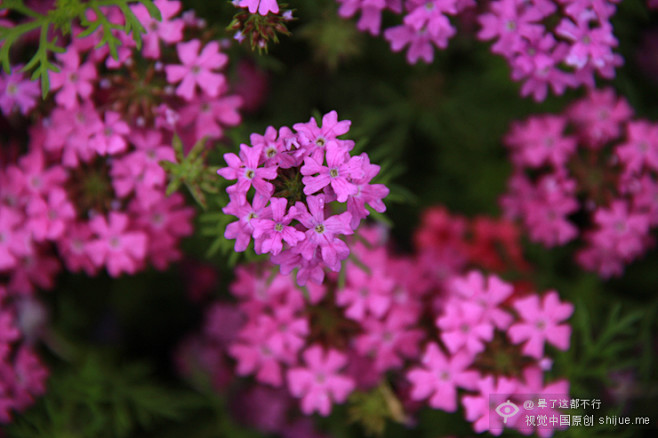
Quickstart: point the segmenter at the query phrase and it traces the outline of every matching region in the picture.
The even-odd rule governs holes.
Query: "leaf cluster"
[[[27,20],[13,27],[0,26],[0,61],[5,72],[10,73],[11,67],[10,50],[22,37],[32,31],[39,30],[39,43],[36,51],[21,71],[32,71],[32,80],[41,80],[42,96],[46,97],[50,88],[49,71],[59,72],[59,68],[51,62],[49,54],[65,52],[64,48],[60,41],[60,37],[70,34],[74,23],[78,24],[83,30],[76,36],[82,38],[99,31],[101,35],[97,48],[107,45],[113,58],[118,59],[117,49],[122,44],[115,31],[131,35],[138,49],[141,48],[142,35],[147,32],[129,6],[136,3],[144,5],[153,19],[161,20],[160,11],[151,0],[56,0],[54,9],[41,13],[32,9],[26,5],[24,0],[3,0],[2,7],[27,18]],[[111,6],[117,7],[123,15],[124,25],[111,22],[104,9]]]
[[[197,203],[205,209],[207,208],[206,194],[215,194],[219,191],[218,186],[219,186],[217,174],[218,167],[206,166],[206,157],[208,153],[205,139],[202,139],[196,143],[187,155],[185,155],[181,139],[175,134],[172,145],[175,152],[176,162],[165,161],[161,161],[160,164],[167,173],[169,177],[170,181],[165,194],[170,195],[176,191],[183,185],[187,188]]]

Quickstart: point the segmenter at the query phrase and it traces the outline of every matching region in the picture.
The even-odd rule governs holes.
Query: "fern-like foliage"
[[[32,80],[41,80],[42,96],[46,97],[50,88],[49,79],[49,71],[59,71],[58,67],[52,63],[49,54],[65,51],[57,35],[70,35],[74,23],[80,26],[82,30],[77,37],[85,37],[97,32],[101,32],[101,38],[97,48],[107,45],[113,58],[118,59],[117,48],[121,43],[115,31],[125,32],[133,37],[137,47],[141,48],[142,36],[146,31],[130,8],[131,4],[142,3],[154,19],[161,20],[160,11],[151,0],[56,0],[55,7],[45,13],[41,13],[26,6],[24,0],[4,0],[0,6],[19,16],[23,16],[26,20],[14,26],[0,26],[0,61],[6,73],[11,71],[11,48],[27,33],[38,30],[40,34],[38,48],[21,71],[32,71]],[[115,6],[123,13],[124,21],[122,25],[111,22],[104,11],[105,7]]]
[[[207,208],[206,194],[217,194],[219,191],[219,179],[217,173],[218,167],[215,167],[206,165],[206,158],[208,151],[205,140],[206,139],[202,139],[194,145],[187,155],[185,155],[182,143],[179,137],[175,134],[172,145],[174,150],[176,162],[165,161],[161,161],[160,164],[167,173],[170,181],[166,193],[169,195],[178,190],[183,185],[185,185],[194,198],[197,203],[205,209]]]
[[[140,433],[166,421],[180,421],[187,412],[194,409],[198,403],[197,396],[166,388],[153,379],[147,367],[138,363],[121,366],[115,365],[100,353],[90,353],[86,358],[54,373],[49,380],[48,392],[33,408],[15,419],[7,432],[9,437],[23,438],[32,437],[70,437],[121,438],[141,435]]]

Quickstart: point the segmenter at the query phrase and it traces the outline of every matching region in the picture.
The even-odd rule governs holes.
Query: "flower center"
[[[251,169],[247,169],[245,172],[245,177],[250,180],[254,178],[255,174],[254,170]]]
[[[315,232],[319,234],[320,234],[324,233],[325,229],[325,226],[323,224],[319,224],[315,226]]]
[[[283,225],[281,223],[277,223],[274,228],[277,232],[281,232],[283,229]]]
[[[329,173],[332,178],[334,178],[338,177],[339,174],[338,169],[334,168],[332,168]]]
[[[323,137],[319,137],[315,140],[315,144],[320,147],[324,147],[326,143],[326,141]]]

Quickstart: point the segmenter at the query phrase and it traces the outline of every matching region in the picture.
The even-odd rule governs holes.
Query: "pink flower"
[[[340,306],[346,306],[345,315],[350,318],[361,322],[365,317],[367,312],[378,318],[383,317],[390,307],[392,303],[392,291],[394,284],[392,279],[385,271],[385,266],[379,266],[375,263],[368,263],[371,270],[371,274],[366,273],[361,267],[350,264],[343,268],[348,270],[346,274],[347,284],[342,290],[339,290],[336,296],[336,303]]]
[[[219,43],[215,41],[209,43],[199,52],[202,43],[197,39],[176,44],[177,52],[182,65],[166,65],[165,70],[168,82],[174,84],[180,82],[176,90],[176,94],[189,101],[196,97],[196,84],[209,96],[216,97],[225,86],[226,79],[223,74],[213,72],[222,68],[227,62],[227,56],[219,52]]]
[[[130,230],[128,216],[122,213],[111,212],[107,219],[102,215],[95,216],[90,222],[90,228],[98,237],[87,245],[88,254],[96,266],[100,267],[104,265],[111,276],[116,277],[123,273],[134,274],[142,265],[146,256],[147,242],[147,236],[142,232]]]
[[[336,194],[338,202],[346,202],[349,196],[357,194],[358,188],[351,182],[353,178],[357,179],[362,177],[364,173],[361,168],[360,157],[350,157],[347,152],[335,144],[329,144],[326,149],[326,156],[327,166],[323,166],[321,162],[316,161],[313,157],[306,157],[304,164],[301,168],[301,173],[306,176],[301,180],[304,185],[304,194],[309,195],[313,194],[330,184]],[[310,175],[320,174],[316,176]]]
[[[629,122],[626,127],[627,133],[627,142],[619,145],[616,149],[617,156],[625,164],[627,173],[638,173],[642,170],[644,166],[658,172],[658,127],[657,125],[641,120]]]
[[[594,221],[597,226],[596,230],[588,236],[589,242],[596,248],[603,252],[610,252],[617,255],[623,260],[629,261],[640,255],[646,248],[649,242],[649,230],[650,222],[648,214],[630,212],[627,202],[620,200],[615,200],[609,208],[599,208],[594,215]]]
[[[224,158],[228,166],[217,171],[218,174],[228,180],[237,180],[236,184],[227,189],[228,194],[236,194],[240,199],[245,199],[247,192],[252,185],[257,193],[267,198],[270,197],[274,189],[271,183],[264,181],[276,178],[277,174],[277,166],[263,167],[259,167],[262,151],[262,147],[250,147],[244,144],[240,144],[240,157],[232,153],[228,153],[224,154]]]
[[[348,132],[352,122],[348,120],[338,121],[336,110],[323,115],[321,127],[318,127],[316,120],[312,118],[306,123],[297,123],[292,126],[300,135],[300,143],[307,148],[306,156],[312,156],[317,162],[323,162],[325,148],[334,143],[346,151],[350,151],[354,147],[354,142],[350,140],[340,140],[337,137]]]
[[[289,360],[282,351],[278,350],[275,345],[278,340],[271,335],[276,329],[276,324],[273,319],[261,320],[246,325],[240,332],[239,339],[229,347],[229,353],[237,362],[236,374],[243,375],[255,374],[258,381],[277,387],[283,384],[282,364],[285,360]]]
[[[570,317],[574,309],[571,303],[560,302],[557,292],[551,291],[545,294],[540,304],[539,297],[535,294],[514,301],[513,306],[518,313],[523,322],[519,322],[512,325],[507,332],[509,339],[516,344],[525,342],[522,352],[537,359],[541,359],[544,353],[544,343],[548,342],[561,350],[569,349],[571,330],[569,325],[561,323]]]
[[[457,300],[450,300],[445,306],[444,312],[436,320],[436,325],[441,331],[440,337],[452,355],[462,348],[465,348],[470,354],[474,355],[484,350],[484,341],[490,341],[493,337],[493,330],[494,326],[484,318],[485,310],[477,304],[465,301]]]
[[[279,11],[279,7],[276,0],[239,0],[238,6],[244,8],[248,8],[249,12],[253,14],[257,11],[261,15],[265,16],[270,12],[277,14]]]
[[[112,111],[105,112],[105,122],[102,128],[90,141],[99,155],[113,155],[125,151],[127,145],[126,138],[130,133],[130,128],[127,123],[122,120],[119,113]]]
[[[614,63],[614,57],[612,48],[617,46],[618,42],[612,33],[612,25],[606,22],[602,23],[598,28],[591,29],[588,23],[590,20],[582,20],[576,23],[568,19],[563,19],[555,30],[555,33],[568,39],[573,43],[565,60],[567,64],[579,69],[583,68],[588,62],[597,68],[602,68],[609,63]]]
[[[154,20],[143,5],[139,4],[132,7],[133,11],[147,32],[143,36],[143,47],[141,52],[144,57],[154,59],[160,59],[160,39],[168,44],[180,42],[183,38],[184,21],[181,19],[171,19],[181,10],[181,3],[178,1],[155,0],[154,4],[161,11],[162,21]]]
[[[448,290],[466,301],[477,303],[484,311],[484,319],[490,321],[498,329],[504,330],[509,326],[512,321],[511,315],[499,307],[513,294],[513,287],[509,284],[504,282],[498,277],[494,275],[486,277],[481,273],[477,271],[473,271],[462,277],[455,277],[449,282]]]
[[[16,210],[6,206],[0,205],[0,271],[11,269],[15,266],[19,258],[30,254],[32,249],[28,232],[22,227],[24,219]]]
[[[305,414],[310,414],[317,411],[320,415],[325,416],[329,415],[332,403],[343,403],[355,387],[355,382],[350,378],[339,374],[339,370],[346,365],[347,360],[345,355],[333,349],[326,351],[318,345],[313,345],[304,352],[303,356],[306,367],[298,367],[290,369],[287,374],[288,387],[292,395],[298,398],[302,398],[301,407]]]
[[[20,72],[22,65],[15,65],[11,74],[0,73],[0,110],[8,117],[15,108],[18,108],[23,115],[27,115],[30,110],[36,106],[37,101],[40,97],[40,88],[38,82],[30,80],[25,78],[24,74]]]
[[[274,255],[279,254],[283,248],[283,240],[290,246],[294,246],[305,238],[304,233],[289,225],[296,213],[295,206],[291,207],[286,215],[287,200],[284,198],[271,198],[269,207],[271,211],[271,219],[254,219],[253,224],[254,229],[253,234],[254,239],[262,239],[260,250],[264,253],[270,252]]]
[[[518,391],[519,383],[516,379],[512,379],[504,377],[496,378],[490,375],[478,380],[476,389],[472,387],[478,391],[476,395],[465,395],[462,399],[462,404],[465,410],[465,418],[472,423],[473,429],[476,433],[481,433],[487,431],[494,435],[498,436],[503,432],[504,426],[501,416],[497,414],[495,410],[499,402],[491,397],[492,394],[501,394],[499,395],[513,394]]]
[[[234,126],[239,124],[242,119],[238,110],[241,106],[242,100],[239,96],[225,96],[220,98],[205,98],[197,102],[192,102],[181,109],[179,125],[184,126],[194,125],[196,139],[199,140],[205,137],[218,139],[224,135],[224,130],[226,126]]]
[[[404,24],[384,30],[384,38],[391,44],[391,49],[395,52],[400,51],[409,44],[407,59],[410,64],[415,64],[420,58],[428,64],[433,61],[434,53],[432,43],[440,48],[446,48],[449,38],[453,36],[455,31],[452,27],[441,28],[441,32],[437,34],[431,32],[425,27],[418,29],[406,24]]]
[[[10,293],[28,295],[34,293],[36,288],[43,290],[49,290],[53,288],[55,276],[60,272],[60,264],[57,258],[49,256],[45,251],[39,251],[21,258],[15,267],[11,270],[9,282],[6,287]]]
[[[362,31],[367,31],[373,35],[378,35],[380,31],[382,11],[387,7],[387,0],[338,0],[338,3],[341,5],[338,11],[339,16],[345,18],[349,18],[356,14],[361,9],[361,16],[357,24],[357,28]]]
[[[69,233],[58,240],[58,250],[63,259],[67,269],[73,272],[78,272],[82,270],[89,276],[97,274],[98,268],[91,260],[88,247],[89,244],[94,241],[94,236],[86,222],[78,222],[73,226],[69,227]]]
[[[309,210],[306,209],[306,205],[300,202],[296,203],[297,219],[308,229],[301,253],[306,260],[311,260],[318,248],[322,258],[329,268],[337,272],[340,268],[340,261],[346,258],[350,251],[345,242],[336,237],[341,234],[349,235],[353,233],[350,225],[351,215],[347,212],[325,218],[325,195],[318,195],[306,197]]]
[[[457,387],[468,389],[475,389],[479,378],[479,372],[465,370],[473,363],[473,357],[464,350],[453,356],[447,356],[442,352],[437,344],[432,342],[427,347],[421,360],[422,366],[412,368],[407,374],[407,378],[412,384],[411,398],[415,400],[423,400],[429,397],[429,405],[434,408],[441,409],[451,413],[457,410]]]
[[[531,39],[543,33],[544,29],[540,22],[543,17],[551,13],[532,6],[524,7],[516,0],[499,0],[491,3],[491,12],[481,15],[478,20],[482,27],[477,37],[482,40],[498,39],[492,48],[493,52],[508,56],[519,51],[523,46],[524,39]]]
[[[32,232],[34,239],[38,241],[49,240],[55,240],[62,236],[71,220],[75,218],[76,213],[65,191],[55,186],[49,193],[46,200],[36,197],[32,198],[27,207],[27,212],[30,218],[28,223],[28,227]]]
[[[513,159],[517,166],[526,166],[532,168],[536,168],[546,164],[550,164],[558,168],[564,165],[568,158],[576,151],[576,142],[574,138],[564,134],[567,122],[565,117],[549,115],[531,117],[524,121],[513,124],[511,132],[506,136],[505,141],[514,151]]]
[[[156,269],[165,270],[171,262],[179,260],[181,255],[178,245],[182,237],[188,236],[193,233],[192,219],[195,211],[190,207],[185,206],[184,199],[179,192],[166,197],[162,192],[157,192],[160,197],[149,205],[140,202],[139,198],[134,199],[129,208],[132,214],[137,218],[136,223],[148,236],[147,252],[149,260]]]
[[[404,358],[415,359],[419,352],[419,344],[425,335],[423,331],[415,326],[415,318],[410,318],[408,311],[395,309],[391,310],[383,322],[372,317],[362,320],[364,333],[356,337],[354,343],[358,353],[374,358],[374,366],[377,372],[385,372],[390,369],[401,367]]]
[[[609,141],[618,138],[621,133],[621,125],[630,119],[633,114],[633,110],[624,98],[618,98],[612,88],[606,88],[601,90],[591,90],[586,98],[575,102],[567,110],[568,116],[575,122],[579,129],[579,133],[590,147],[599,148]]]
[[[59,90],[56,95],[55,99],[58,104],[68,109],[75,108],[78,104],[77,96],[84,100],[90,97],[93,90],[92,82],[97,78],[97,73],[94,65],[91,61],[80,66],[80,58],[79,54],[75,48],[70,47],[63,53],[56,54],[58,61],[62,64],[59,72],[49,71],[51,91]]]
[[[44,144],[44,150],[51,152],[57,152],[62,150],[62,164],[67,167],[74,168],[79,166],[81,161],[87,163],[97,154],[91,139],[103,130],[103,124],[96,109],[91,101],[87,100],[73,110],[63,108],[56,108],[47,122],[47,132]],[[57,129],[52,129],[53,125]]]
[[[240,252],[245,251],[251,239],[254,229],[254,224],[252,220],[265,217],[266,213],[265,207],[269,199],[257,193],[254,198],[253,205],[248,202],[243,202],[232,198],[228,205],[221,210],[226,214],[230,214],[240,219],[227,225],[224,236],[228,239],[236,239],[235,248],[235,252]],[[259,246],[256,251],[261,252],[262,250]]]

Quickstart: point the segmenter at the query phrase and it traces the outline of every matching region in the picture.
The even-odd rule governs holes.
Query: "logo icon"
[[[520,411],[519,407],[508,399],[507,401],[502,403],[497,406],[495,410],[497,414],[503,417],[503,423],[507,423],[508,418],[514,416]]]
[[[533,410],[534,408],[534,402],[531,400],[526,400],[523,405],[526,410]]]

